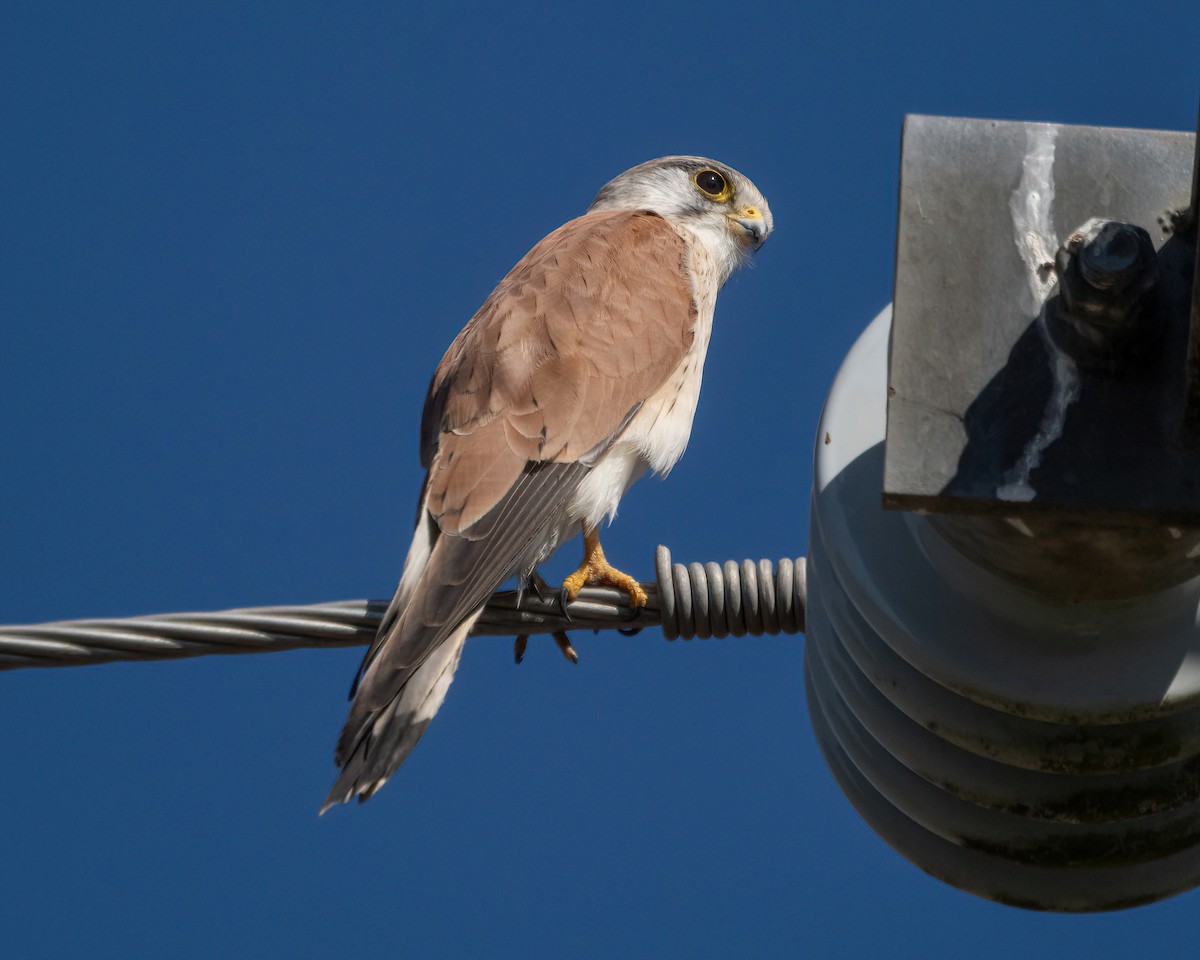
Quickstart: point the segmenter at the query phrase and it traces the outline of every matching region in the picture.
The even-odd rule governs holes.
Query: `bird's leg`
[[[647,604],[648,596],[635,578],[612,567],[607,561],[601,546],[598,531],[583,526],[584,538],[584,557],[580,567],[563,581],[561,595],[564,611],[568,601],[574,600],[583,586],[603,584],[613,586],[624,591],[629,595],[630,607],[634,610]]]

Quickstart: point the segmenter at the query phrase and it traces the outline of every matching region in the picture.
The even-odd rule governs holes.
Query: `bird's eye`
[[[726,178],[716,170],[705,168],[695,174],[693,180],[698,189],[711,198],[722,201],[728,199],[732,194],[732,190]]]

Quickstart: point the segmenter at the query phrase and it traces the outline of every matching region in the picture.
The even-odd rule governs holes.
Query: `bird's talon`
[[[558,631],[552,634],[556,642],[565,657],[574,664],[578,664],[579,658],[577,653],[572,646],[566,632]]]
[[[622,583],[612,584],[624,590],[629,594],[631,613],[636,614],[636,611],[648,604],[648,595],[637,580],[628,575],[620,574],[623,579]]]
[[[531,574],[528,581],[531,589],[539,601],[545,603],[551,589],[546,581],[535,568]]]
[[[514,649],[514,656],[516,665],[522,663],[526,650],[529,638],[528,635],[520,635],[515,638]]]
[[[572,622],[572,618],[569,612],[568,607],[569,602],[574,599],[574,595],[569,590],[565,583],[559,592],[559,605],[562,618],[567,622]]]

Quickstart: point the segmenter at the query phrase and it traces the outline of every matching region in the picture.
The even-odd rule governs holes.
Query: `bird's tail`
[[[378,684],[366,683],[375,689],[361,689],[367,670],[386,642],[396,640],[394,633],[403,632],[405,613],[430,561],[433,548],[439,537],[437,527],[422,505],[397,591],[382,621],[376,637],[365,655],[350,692],[353,705],[338,743],[336,761],[342,768],[319,813],[357,796],[362,802],[376,792],[408,756],[443,703],[460,658],[465,639],[475,619],[473,615],[453,629],[442,642],[379,703],[368,707],[368,701],[378,698]]]
[[[474,614],[458,626],[407,679],[392,699],[368,717],[348,755],[339,759],[342,768],[321,809],[322,814],[333,805],[346,802],[356,796],[361,802],[372,796],[401,765],[415,746],[442,704],[454,675],[468,633],[478,614]]]

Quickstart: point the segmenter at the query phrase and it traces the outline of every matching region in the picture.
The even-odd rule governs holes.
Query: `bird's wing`
[[[562,512],[595,459],[621,431],[642,402],[664,384],[691,346],[696,318],[683,238],[660,217],[639,212],[591,213],[565,224],[534,247],[509,273],[451,345],[433,377],[422,420],[422,461],[428,468],[417,532],[429,538],[427,561],[406,571],[395,601],[363,663],[353,705],[335,754],[344,780],[359,766],[379,785],[405,759],[445,692],[444,671],[423,668],[449,658],[431,653],[454,636],[454,663],[470,625],[486,600]]]
[[[664,383],[691,345],[696,319],[684,240],[658,216],[628,212],[591,213],[563,225],[540,242],[512,269],[447,351],[434,375],[422,422],[422,461],[429,469],[429,507],[446,533],[465,533],[505,495],[527,462],[589,462],[620,430],[636,407]]]

